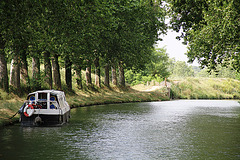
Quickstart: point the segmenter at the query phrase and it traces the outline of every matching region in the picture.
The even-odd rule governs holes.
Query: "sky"
[[[187,46],[182,44],[182,40],[180,41],[175,38],[181,34],[174,31],[168,30],[167,35],[164,35],[160,37],[164,40],[162,41],[158,41],[158,47],[160,48],[165,47],[170,58],[175,58],[177,62],[178,61],[185,61],[187,64],[188,59],[185,53],[187,52]],[[198,65],[197,61],[192,64],[188,64],[191,65]]]

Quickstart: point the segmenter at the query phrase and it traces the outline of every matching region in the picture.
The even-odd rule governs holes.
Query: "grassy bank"
[[[74,89],[74,92],[65,92],[68,102],[72,108],[77,107],[104,104],[116,103],[135,102],[157,101],[164,100],[168,100],[167,94],[165,89],[160,87],[155,86],[137,85],[138,86],[121,88],[116,87],[108,88],[107,87],[99,89],[100,88],[96,88],[81,90]],[[187,78],[183,79],[174,79],[170,80],[171,84],[172,98],[177,99],[240,99],[240,81],[232,79],[216,78]],[[8,119],[16,113],[23,103],[25,99],[25,96],[20,98],[12,93],[8,94],[0,90],[0,126],[10,123],[19,119],[19,115],[16,115],[12,120]]]
[[[12,124],[14,122],[18,121],[19,117],[19,115],[14,116],[17,112],[23,103],[21,100],[17,101],[16,100],[12,101],[14,100],[8,101],[10,100],[0,100],[0,127],[4,125]]]
[[[92,92],[94,91],[82,91],[78,93],[75,94],[77,95],[68,95],[67,98],[68,103],[70,104],[72,108],[77,107],[93,105],[102,104],[119,103],[132,102],[136,102],[155,101],[168,100],[168,98],[164,92],[166,91],[164,89],[150,92],[138,91],[133,89],[129,87],[123,88],[119,88],[115,87],[115,88],[108,89],[110,88],[102,88],[99,90]]]
[[[111,87],[113,88],[105,88],[97,89],[97,88],[90,90],[78,91],[80,90],[73,92],[75,93],[70,93],[66,92],[66,97],[68,102],[71,107],[72,108],[84,106],[115,103],[138,102],[155,101],[168,100],[168,98],[164,92],[166,91],[163,89],[158,90],[149,92],[136,90],[129,87],[121,88],[115,87]],[[17,96],[13,94],[7,94],[3,92],[1,92],[3,96],[0,98],[6,100],[0,100],[0,126],[2,126],[18,120],[19,116],[18,114],[12,119],[8,119],[11,117],[17,112],[23,103],[25,99],[25,97],[20,98]]]
[[[240,99],[240,81],[234,79],[224,78],[187,78],[183,79],[172,79],[171,82],[173,84],[171,88],[172,90],[172,96],[177,99]]]

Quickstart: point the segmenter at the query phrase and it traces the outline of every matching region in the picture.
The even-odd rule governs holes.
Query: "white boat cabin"
[[[20,112],[21,116],[20,121],[22,125],[26,125],[28,126],[38,124],[36,125],[43,124],[62,124],[68,122],[68,121],[70,117],[70,107],[66,100],[64,92],[55,90],[41,90],[43,91],[38,91],[31,93],[27,96],[27,99],[22,107],[21,106]]]

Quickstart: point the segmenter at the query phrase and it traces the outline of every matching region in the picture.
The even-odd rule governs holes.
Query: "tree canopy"
[[[143,68],[144,64],[150,61],[149,57],[152,53],[153,45],[158,39],[158,35],[164,33],[166,29],[165,22],[165,10],[161,6],[162,0],[153,1],[143,0],[112,0],[108,1],[104,0],[47,0],[43,1],[33,0],[27,0],[23,1],[17,0],[0,0],[0,50],[1,54],[0,61],[0,79],[1,89],[8,82],[7,78],[6,63],[15,58],[12,67],[16,66],[16,70],[19,70],[20,62],[26,62],[25,65],[27,65],[27,59],[32,58],[35,63],[34,67],[40,68],[39,60],[44,59],[44,63],[48,63],[48,70],[50,63],[49,58],[54,57],[53,63],[53,67],[57,66],[59,56],[66,62],[66,69],[71,67],[73,64],[75,68],[80,68],[95,64],[103,66],[107,63],[116,65],[120,63],[123,68]],[[21,74],[18,72],[17,77]]]
[[[170,5],[171,21],[171,27],[178,32],[182,30],[182,32],[179,38],[184,38],[186,44],[188,44],[188,49],[187,56],[192,63],[196,58],[203,68],[207,67],[212,70],[216,69],[217,63],[226,66],[231,65],[236,70],[240,73],[240,52],[239,54],[240,46],[240,2],[237,0],[193,0],[168,0]]]

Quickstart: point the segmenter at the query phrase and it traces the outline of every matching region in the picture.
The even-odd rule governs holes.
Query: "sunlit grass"
[[[72,95],[67,97],[67,100],[69,104],[73,107],[85,106],[99,104],[119,103],[130,102],[134,102],[153,101],[166,100],[169,98],[162,91],[148,92],[143,92],[134,90],[128,87],[123,89],[114,87],[116,88],[114,88],[108,89],[110,88],[104,88],[94,93],[86,94],[86,92],[82,94],[79,91],[77,95]]]
[[[226,78],[187,78],[183,80],[171,80],[174,84],[172,87],[173,94],[175,98],[192,99],[240,99],[240,81],[232,79]]]
[[[166,88],[162,87],[157,87],[156,91],[146,91],[154,86],[148,86],[141,84],[136,86],[130,87],[124,87],[124,88],[115,86],[107,87],[103,86],[99,88],[93,85],[93,86],[89,88],[85,85],[83,89],[78,89],[78,88],[73,77],[73,90],[68,92],[66,85],[62,82],[64,90],[66,94],[66,98],[69,104],[72,108],[77,107],[104,104],[116,103],[135,102],[155,101],[168,100],[167,92]],[[240,81],[232,79],[220,78],[187,78],[183,79],[171,79],[172,87],[171,86],[172,93],[172,98],[191,99],[240,99]],[[0,126],[4,123],[9,121],[9,118],[17,112],[23,103],[25,98],[27,93],[21,94],[25,96],[20,98],[13,93],[8,94],[0,90]]]
[[[13,119],[12,116],[17,112],[18,112],[19,109],[23,103],[20,101],[11,100],[5,101],[6,100],[1,100],[0,103],[0,126],[4,125],[5,124],[10,123],[14,121],[18,120],[19,116],[20,115],[16,115]]]

